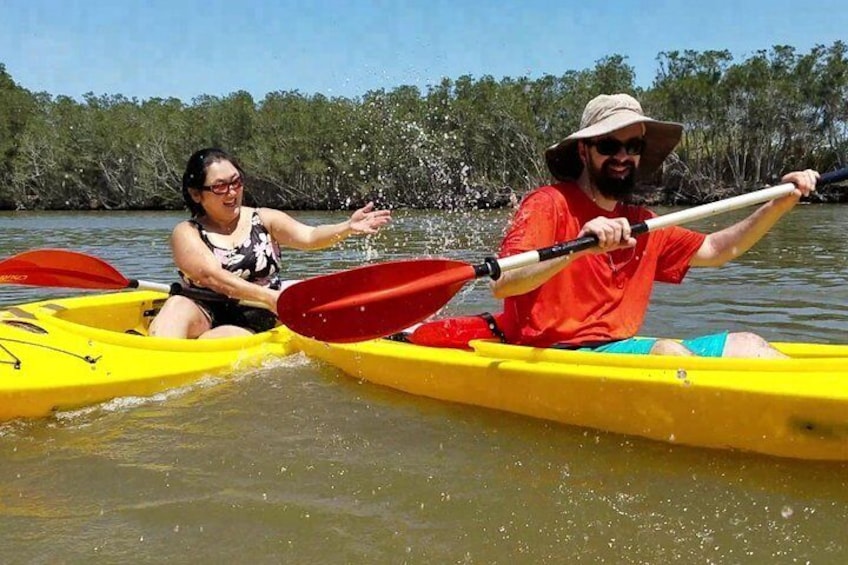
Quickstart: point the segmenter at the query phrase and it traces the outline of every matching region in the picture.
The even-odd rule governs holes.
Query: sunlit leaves
[[[173,98],[140,101],[119,95],[85,95],[82,100],[31,93],[18,86],[0,65],[0,208],[179,208],[182,169],[189,154],[204,146],[219,146],[237,155],[248,173],[248,196],[257,204],[285,208],[352,208],[372,199],[388,207],[444,208],[501,206],[515,201],[526,191],[549,180],[543,157],[544,149],[578,128],[585,103],[600,93],[628,92],[640,99],[648,115],[684,123],[686,136],[655,181],[665,186],[665,200],[695,202],[719,197],[748,186],[771,181],[788,169],[809,166],[824,170],[843,164],[848,150],[848,49],[842,41],[801,54],[789,46],[775,46],[736,61],[729,51],[666,51],[658,56],[658,71],[650,89],[637,88],[633,69],[620,54],[602,58],[591,68],[538,77],[447,77],[422,89],[410,86],[368,92],[357,98],[331,98],[292,91],[269,92],[260,101],[244,90],[225,96],[200,96],[187,103]]]

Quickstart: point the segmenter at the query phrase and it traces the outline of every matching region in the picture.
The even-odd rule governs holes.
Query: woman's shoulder
[[[192,246],[199,241],[203,241],[202,226],[194,219],[180,221],[172,230],[170,240],[172,246],[183,246],[188,245]]]
[[[269,226],[273,221],[282,219],[283,220],[290,218],[290,216],[281,210],[271,208],[261,207],[259,208],[254,208],[252,214],[256,215],[264,226]]]
[[[189,231],[198,231],[202,229],[202,225],[196,218],[191,218],[181,221],[175,225],[172,231],[174,233]]]

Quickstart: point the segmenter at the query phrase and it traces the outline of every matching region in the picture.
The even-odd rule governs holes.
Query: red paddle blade
[[[362,341],[387,335],[404,329],[436,312],[453,297],[466,282],[475,278],[474,266],[463,262],[444,259],[426,259],[381,263],[304,280],[284,289],[277,303],[277,314],[281,322],[296,333],[323,341],[340,343]]]
[[[121,289],[129,287],[130,281],[105,261],[83,253],[58,249],[45,249],[25,252],[16,255],[0,262],[0,283],[38,286],[89,289]]]

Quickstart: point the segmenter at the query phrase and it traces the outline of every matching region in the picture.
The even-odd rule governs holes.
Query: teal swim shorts
[[[580,351],[591,351],[609,353],[640,354],[648,354],[658,338],[635,337],[594,347],[579,348]],[[707,357],[721,357],[726,343],[728,332],[715,333],[684,340],[681,343],[698,356]]]

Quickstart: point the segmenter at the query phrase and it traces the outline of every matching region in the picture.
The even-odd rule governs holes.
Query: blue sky
[[[806,53],[817,44],[829,45],[848,36],[848,14],[844,0],[790,1],[786,0],[624,1],[517,0],[513,2],[456,0],[403,1],[215,0],[3,0],[0,4],[0,61],[18,84],[30,90],[78,97],[87,92],[142,98],[174,96],[186,102],[201,94],[221,96],[244,89],[258,100],[271,91],[289,90],[352,98],[372,89],[414,85],[423,89],[445,77],[456,78],[464,74],[538,78],[543,75],[590,68],[602,57],[621,53],[635,69],[638,85],[650,86],[656,71],[656,55],[662,51],[729,49],[738,61],[761,49],[784,43]]]

